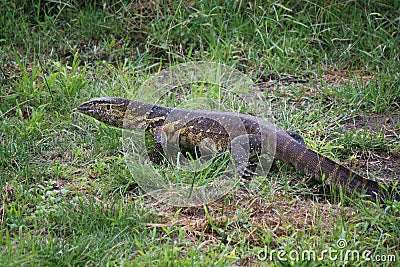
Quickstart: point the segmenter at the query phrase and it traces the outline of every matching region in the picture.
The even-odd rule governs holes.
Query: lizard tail
[[[288,164],[290,164],[307,174],[311,174],[320,182],[326,182],[333,185],[338,189],[342,187],[350,196],[356,192],[366,194],[371,200],[375,200],[377,197],[379,200],[390,199],[400,201],[399,187],[396,187],[396,184],[388,185],[363,177],[344,166],[308,148],[294,139],[284,132],[278,132],[277,141],[276,158]]]

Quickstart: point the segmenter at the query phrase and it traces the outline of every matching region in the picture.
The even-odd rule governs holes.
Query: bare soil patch
[[[363,117],[354,118],[346,121],[343,124],[344,129],[350,132],[357,132],[364,131],[365,129],[369,130],[372,134],[383,134],[385,138],[388,142],[392,142],[398,140],[400,133],[400,114],[391,114],[377,115],[373,114],[371,115],[367,115]],[[368,151],[368,153],[363,154],[361,158],[360,163],[368,168],[367,172],[373,172],[380,173],[383,179],[386,178],[400,180],[400,150],[395,151],[381,150],[376,151]]]
[[[147,204],[150,210],[163,212],[157,212],[160,216],[157,222],[148,224],[148,226],[159,227],[184,226],[187,230],[186,237],[194,242],[198,241],[201,236],[205,243],[216,243],[227,238],[226,233],[218,230],[227,230],[230,235],[229,242],[239,243],[244,241],[251,246],[263,246],[259,242],[264,239],[265,234],[271,235],[278,238],[278,237],[290,234],[294,231],[303,231],[312,232],[316,234],[327,231],[335,227],[336,218],[344,213],[349,216],[353,215],[355,211],[335,205],[321,204],[310,200],[296,199],[294,200],[285,196],[275,193],[273,200],[266,197],[254,195],[243,189],[240,189],[228,196],[208,205],[207,207],[170,208],[166,208],[159,202],[152,202]],[[272,248],[277,245],[273,240],[269,245]]]

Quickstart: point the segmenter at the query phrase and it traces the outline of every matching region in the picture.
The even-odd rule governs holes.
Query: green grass
[[[351,201],[335,190],[330,198],[322,196],[323,188],[310,182],[311,178],[279,162],[258,194],[252,194],[243,187],[212,204],[194,208],[168,208],[150,198],[135,182],[126,164],[122,150],[123,132],[76,113],[75,107],[88,99],[101,96],[135,97],[141,85],[156,72],[179,63],[198,61],[222,63],[241,71],[256,82],[268,82],[270,77],[308,77],[310,83],[285,85],[275,79],[274,86],[266,88],[262,93],[271,109],[277,125],[301,133],[309,147],[346,164],[374,179],[399,179],[399,122],[374,130],[362,123],[372,116],[389,119],[399,116],[400,90],[399,1],[238,1],[140,1],[97,1],[85,4],[77,0],[51,1],[0,1],[0,178],[1,198],[0,215],[0,266],[106,266],[113,265],[136,266],[245,266],[262,265],[285,266],[332,266],[347,264],[342,258],[332,261],[327,258],[317,261],[278,261],[271,250],[298,251],[313,250],[317,253],[338,247],[337,241],[342,238],[347,241],[346,250],[362,252],[367,250],[390,259],[373,263],[384,266],[393,266],[399,263],[400,202],[389,201],[382,204],[366,202],[356,197]],[[202,95],[203,85],[199,85],[186,99],[192,100]],[[365,266],[372,262],[350,258],[348,264]],[[262,251],[274,256],[273,262],[259,260]],[[355,127],[348,129],[352,119],[357,122]],[[229,108],[237,108],[234,103],[227,101]],[[207,97],[217,98],[213,90]],[[181,100],[168,102],[173,106]],[[383,170],[387,164],[389,173]]]

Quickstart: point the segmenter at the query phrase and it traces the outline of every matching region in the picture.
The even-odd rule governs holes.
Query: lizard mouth
[[[103,97],[101,98],[96,98],[83,103],[77,107],[77,110],[82,113],[87,114],[92,114],[101,110],[110,110],[115,109],[126,110],[127,107],[129,103],[128,100],[120,98]]]
[[[95,112],[94,106],[92,105],[92,101],[88,101],[86,102],[85,102],[78,106],[77,109],[79,112],[87,115],[94,114]]]

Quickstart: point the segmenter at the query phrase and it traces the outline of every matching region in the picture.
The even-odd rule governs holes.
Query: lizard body
[[[204,140],[208,139],[212,141],[217,151],[221,152],[230,150],[233,141],[244,133],[249,136],[249,147],[252,155],[260,152],[263,130],[257,117],[242,114],[226,112],[214,112],[198,110],[175,109],[141,102],[122,98],[105,97],[93,99],[82,104],[78,107],[78,111],[114,127],[132,129],[145,129],[153,135],[157,145],[165,134],[172,135],[176,132],[180,131],[178,143],[182,150],[191,151]],[[327,182],[338,188],[343,187],[347,193],[351,194],[355,192],[364,193],[371,199],[382,199],[391,198],[400,201],[400,195],[396,192],[392,193],[394,186],[387,186],[388,190],[384,190],[379,182],[365,178],[346,167],[308,148],[301,139],[295,134],[272,125],[267,125],[268,131],[273,131],[276,136],[276,147],[275,158],[293,166],[305,173],[310,174],[319,182]],[[177,120],[169,120],[174,114],[178,115]],[[151,160],[160,161],[157,156]],[[232,126],[227,132],[225,128]],[[243,125],[242,128],[238,127],[239,123]]]

